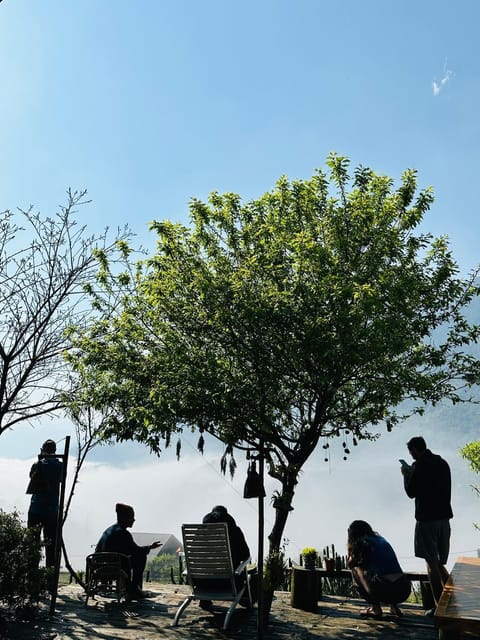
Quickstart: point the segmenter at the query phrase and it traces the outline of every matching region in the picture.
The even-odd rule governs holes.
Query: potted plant
[[[310,570],[315,570],[316,563],[318,556],[318,552],[315,548],[311,547],[306,547],[302,550],[301,555],[302,555],[305,569]]]

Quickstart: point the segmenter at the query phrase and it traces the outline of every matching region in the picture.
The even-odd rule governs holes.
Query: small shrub
[[[10,607],[21,607],[37,601],[46,590],[47,582],[47,570],[39,567],[41,556],[40,542],[35,538],[34,532],[24,526],[17,512],[8,513],[0,509],[0,601]]]
[[[331,595],[347,597],[358,598],[359,596],[358,591],[355,585],[352,581],[348,579],[334,578],[323,578],[323,593],[326,595]]]
[[[412,588],[411,593],[408,599],[407,598],[407,602],[421,605],[423,601],[422,596],[420,584],[415,582],[412,582]]]
[[[289,579],[290,573],[285,558],[283,548],[282,550],[270,554],[265,561],[264,566],[263,586],[265,591],[274,590],[278,590],[289,591],[290,587]]]
[[[150,573],[150,580],[163,583],[170,583],[172,580],[172,569],[174,574],[179,572],[179,558],[174,554],[161,554],[148,561],[146,571]]]

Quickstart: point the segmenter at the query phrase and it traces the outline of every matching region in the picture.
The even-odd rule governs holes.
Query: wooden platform
[[[50,619],[47,612],[31,623],[0,623],[0,639],[5,640],[123,640],[256,640],[257,609],[249,611],[240,607],[235,610],[226,633],[222,628],[229,603],[215,603],[214,613],[208,613],[193,605],[185,612],[181,625],[177,627],[172,626],[175,613],[180,603],[190,591],[190,587],[149,583],[143,586],[151,592],[151,596],[145,600],[118,604],[115,600],[100,598],[92,605],[84,606],[85,594],[80,587],[72,585],[60,588],[57,603],[58,607],[56,615]],[[316,614],[292,608],[290,604],[290,592],[276,592],[272,607],[270,623],[263,640],[437,640],[437,633],[432,618],[424,617],[422,608],[412,604],[402,605],[404,616],[400,620],[386,614],[382,620],[362,619],[359,615],[360,609],[366,605],[360,600],[334,596],[324,596],[320,602]]]
[[[434,616],[435,624],[440,631],[440,637],[447,637],[450,632],[468,632],[478,638],[480,637],[480,558],[461,557],[456,561],[442,595]]]

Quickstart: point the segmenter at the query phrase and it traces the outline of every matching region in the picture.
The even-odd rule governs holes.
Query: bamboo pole
[[[62,460],[62,473],[61,486],[57,519],[57,524],[55,542],[55,555],[54,574],[52,584],[50,610],[50,616],[54,615],[55,611],[59,577],[61,556],[63,523],[63,513],[65,494],[65,489],[67,470],[70,441],[70,436],[66,436],[65,443],[64,453],[56,456]]]

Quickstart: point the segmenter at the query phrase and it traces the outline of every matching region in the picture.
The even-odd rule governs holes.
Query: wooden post
[[[419,586],[420,584],[420,590],[422,601],[422,605],[425,611],[429,611],[428,610],[436,607],[435,601],[433,595],[429,581],[420,581]]]
[[[258,559],[257,563],[258,571],[258,590],[257,613],[257,632],[256,636],[257,640],[263,640],[265,619],[264,621],[264,585],[263,576],[264,554],[264,498],[261,494],[258,499]],[[264,481],[264,461],[263,440],[259,441],[259,474],[262,488]]]
[[[50,612],[50,616],[54,615],[57,595],[60,569],[62,533],[63,527],[63,513],[65,493],[65,488],[67,469],[69,450],[70,440],[70,436],[66,436],[65,443],[64,453],[56,456],[62,460],[62,476],[60,488],[59,505],[58,511],[55,544],[55,559],[53,581],[51,595]]]

